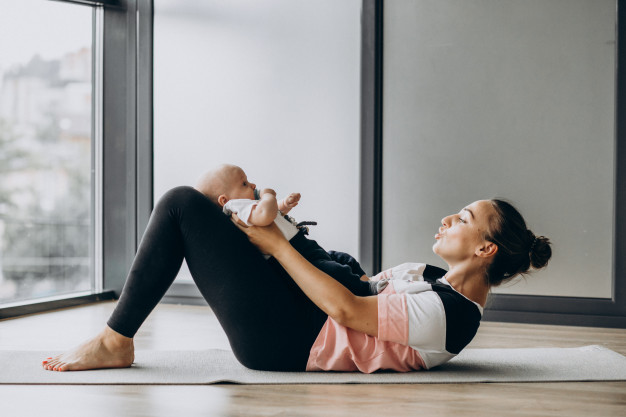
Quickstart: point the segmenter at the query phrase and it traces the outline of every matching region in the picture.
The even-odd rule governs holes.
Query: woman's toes
[[[60,363],[59,359],[55,358],[53,359],[48,361],[44,366],[46,370],[54,370],[55,367]]]

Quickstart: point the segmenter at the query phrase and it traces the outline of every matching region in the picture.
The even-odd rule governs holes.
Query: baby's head
[[[222,207],[231,199],[255,199],[254,191],[257,186],[253,183],[249,182],[245,173],[240,167],[228,164],[224,164],[213,170],[209,171],[201,176],[196,186],[197,189],[215,203]]]

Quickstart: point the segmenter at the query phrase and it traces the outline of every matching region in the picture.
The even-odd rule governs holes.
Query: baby
[[[306,238],[304,228],[298,227],[293,219],[287,219],[286,214],[299,203],[301,197],[299,193],[293,193],[278,201],[274,189],[264,189],[257,193],[256,184],[250,182],[245,173],[239,166],[225,164],[202,175],[195,188],[202,193],[229,215],[235,213],[245,224],[257,226],[266,226],[274,222],[296,250],[319,269],[331,276],[342,284],[356,295],[364,296],[377,294],[375,281],[370,282],[357,261],[348,254],[334,251],[327,252],[320,247],[316,241]]]
[[[216,169],[205,173],[198,182],[196,188],[216,204],[223,208],[224,213],[228,215],[235,213],[246,225],[263,226],[276,222],[279,228],[289,241],[299,232],[297,225],[283,217],[294,207],[299,203],[300,193],[293,193],[277,202],[275,190],[269,189],[264,189],[258,192],[254,183],[249,182],[245,173],[241,168],[233,165],[224,164]]]

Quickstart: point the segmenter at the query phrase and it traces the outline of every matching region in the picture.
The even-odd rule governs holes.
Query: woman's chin
[[[447,256],[446,255],[446,251],[442,249],[441,244],[440,246],[440,241],[437,241],[432,247],[432,251],[443,260],[447,262],[446,260]]]

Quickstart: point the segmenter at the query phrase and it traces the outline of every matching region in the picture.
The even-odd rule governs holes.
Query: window
[[[38,0],[3,1],[0,19],[0,307],[46,299],[101,291],[99,260],[96,235],[99,235],[97,202],[100,198],[98,184],[100,180],[98,134],[94,120],[99,118],[94,92],[98,93],[95,74],[99,74],[98,55],[100,48],[94,40],[102,9],[68,3]]]

